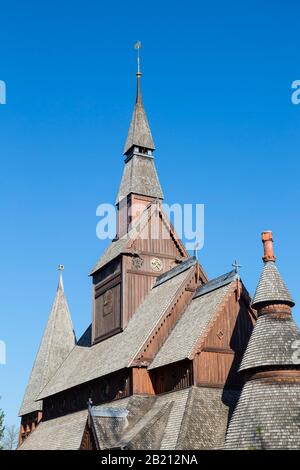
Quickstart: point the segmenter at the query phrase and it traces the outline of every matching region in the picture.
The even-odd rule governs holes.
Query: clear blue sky
[[[273,229],[275,237],[278,266],[299,306],[300,302],[299,281],[300,248],[299,195],[300,107],[291,104],[291,83],[300,77],[299,56],[300,42],[299,29],[300,7],[298,1],[191,1],[181,2],[152,0],[151,2],[78,0],[62,2],[57,0],[32,1],[0,0],[0,79],[7,83],[7,104],[0,107],[0,141],[1,229],[0,338],[7,343],[7,366],[0,366],[0,405],[5,411],[9,423],[18,422],[16,417],[23,393],[56,290],[58,263],[65,263],[64,283],[76,331],[80,335],[91,320],[91,281],[87,274],[107,244],[96,239],[96,206],[103,202],[114,202],[123,167],[122,151],[133,107],[135,91],[135,55],[133,44],[139,38],[142,42],[143,98],[156,144],[156,163],[167,203],[204,203],[206,208],[206,241],[199,258],[210,277],[227,272],[236,257],[243,266],[242,277],[249,291],[253,293],[262,267],[260,234],[263,229]],[[299,324],[300,317],[296,306],[295,315]]]

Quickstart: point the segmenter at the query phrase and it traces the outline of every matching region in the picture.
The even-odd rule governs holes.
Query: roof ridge
[[[156,282],[153,287],[153,289],[157,287],[180,274],[198,263],[197,257],[193,256],[194,257],[190,257],[168,271],[157,277]]]
[[[201,296],[220,288],[230,283],[235,280],[240,280],[240,277],[238,273],[237,274],[235,270],[233,270],[229,272],[217,277],[198,287],[194,296],[194,299]]]

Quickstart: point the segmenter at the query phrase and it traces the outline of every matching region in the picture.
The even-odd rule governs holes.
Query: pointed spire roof
[[[139,55],[138,58],[138,71],[136,75],[137,77],[137,86],[136,99],[133,113],[132,118],[130,125],[126,142],[124,148],[124,155],[134,146],[145,148],[151,150],[155,149],[154,143],[148,121],[144,107],[142,99],[141,88],[141,73],[139,67]]]
[[[74,347],[76,342],[72,323],[62,281],[62,273],[63,265],[59,266],[60,273],[56,296],[52,308],[32,370],[19,413],[20,416],[36,411],[42,410],[42,401],[36,401],[37,396],[53,376]]]
[[[265,303],[280,302],[286,304],[290,306],[294,306],[295,304],[289,291],[281,276],[281,275],[276,265],[273,261],[266,262],[258,284],[252,306],[256,308],[261,304]]]
[[[137,89],[135,105],[133,114],[127,138],[124,149],[124,154],[126,157],[124,170],[116,201],[117,204],[130,194],[135,194],[159,199],[163,199],[163,194],[157,173],[152,152],[155,148],[149,125],[143,104],[141,92],[141,74],[139,64],[139,54],[138,57]],[[135,47],[139,51],[141,44],[138,42]]]
[[[264,254],[263,258],[265,265],[258,285],[253,303],[253,307],[258,310],[258,319],[253,331],[241,364],[240,371],[244,371],[248,369],[260,368],[268,366],[289,366],[293,365],[293,345],[296,340],[300,340],[300,332],[291,315],[291,309],[295,304],[275,264],[275,257],[273,251],[273,241],[272,232],[263,232],[262,237],[264,245]]]
[[[139,154],[134,154],[126,163],[124,169],[118,193],[116,201],[117,204],[130,194],[137,194],[163,200],[163,194],[153,157],[146,156]]]
[[[265,265],[257,287],[252,306],[256,309],[260,304],[276,302],[276,303],[281,302],[290,306],[292,308],[295,304],[289,291],[283,280],[275,263],[276,258],[273,252],[273,241],[272,232],[267,231],[262,233],[262,240],[264,244],[264,253],[263,260]]]

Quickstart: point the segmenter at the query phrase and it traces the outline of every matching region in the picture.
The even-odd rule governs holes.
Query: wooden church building
[[[294,348],[300,345],[300,333],[291,316],[294,303],[276,267],[271,233],[264,232],[265,266],[253,303],[236,269],[209,281],[196,257],[190,257],[162,209],[163,193],[155,167],[154,144],[141,96],[141,75],[138,70],[136,102],[124,150],[124,170],[117,197],[118,227],[116,236],[90,273],[93,285],[93,304],[92,321],[80,339],[76,340],[61,276],[54,302],[21,405],[20,449],[79,449],[94,450],[115,449],[203,449],[300,448],[300,368]]]

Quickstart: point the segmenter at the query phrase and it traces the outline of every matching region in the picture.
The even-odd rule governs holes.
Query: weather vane
[[[236,274],[238,274],[240,269],[241,267],[242,269],[242,266],[238,264],[237,260],[236,259],[232,265],[235,269]]]
[[[142,46],[141,41],[137,41],[134,46],[134,47],[137,51],[137,56],[138,72],[136,73],[140,74],[140,50]]]

